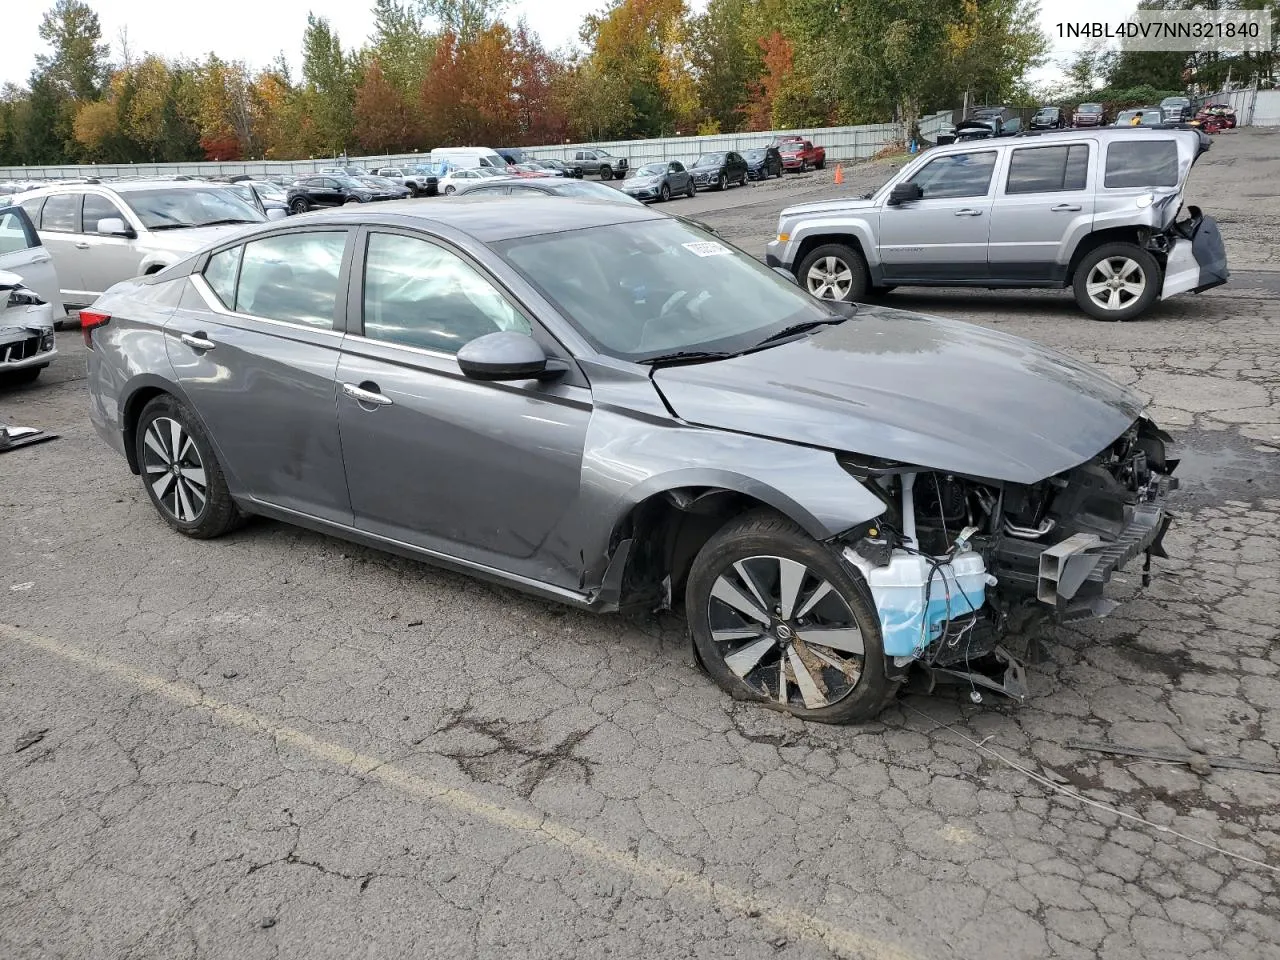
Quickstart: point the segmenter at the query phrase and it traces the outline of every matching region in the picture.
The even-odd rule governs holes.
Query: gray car
[[[881,295],[901,285],[1003,288],[1071,288],[1081,309],[1100,320],[1128,320],[1141,314],[1159,299],[1218,286],[1229,278],[1224,244],[1216,222],[1193,206],[1184,208],[1184,189],[1193,164],[1209,147],[1209,137],[1197,130],[1132,127],[1048,132],[935,147],[907,165],[878,190],[863,197],[802,204],[782,210],[775,239],[766,246],[766,262],[791,272],[817,297],[850,301]]]
[[[631,171],[620,189],[630,196],[642,201],[667,201],[673,196],[685,195],[692,198],[697,191],[692,176],[680,161],[660,161],[646,164]]]
[[[88,306],[104,291],[121,280],[162,270],[211,242],[246,225],[285,215],[283,209],[267,213],[238,194],[232,185],[193,181],[140,181],[56,185],[18,195],[12,199],[28,213],[54,263],[62,285],[61,298],[66,307]]]
[[[256,513],[598,611],[684,605],[698,659],[728,693],[811,719],[833,722],[873,718],[911,671],[1022,697],[1017,628],[1038,616],[1066,620],[1106,613],[1104,586],[1117,568],[1141,553],[1160,556],[1174,458],[1134,394],[1081,363],[1030,342],[956,321],[815,300],[793,283],[704,232],[640,205],[535,197],[422,206],[411,201],[290,218],[217,244],[159,274],[119,284],[97,303],[88,323],[90,417],[102,437],[127,460],[162,519],[188,537],[216,537]]]

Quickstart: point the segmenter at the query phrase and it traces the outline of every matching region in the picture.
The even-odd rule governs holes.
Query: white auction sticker
[[[730,250],[723,245],[713,241],[686,242],[682,245],[696,255],[702,257],[720,256],[729,254]]]

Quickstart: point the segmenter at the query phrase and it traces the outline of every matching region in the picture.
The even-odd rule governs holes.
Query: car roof
[[[286,226],[321,223],[398,226],[406,227],[439,225],[455,229],[484,243],[603,226],[665,219],[665,215],[643,206],[601,200],[539,195],[510,196],[497,203],[492,198],[460,196],[439,201],[401,200],[307,214],[283,222]],[[262,225],[262,231],[280,229],[282,221],[272,221]]]
[[[121,194],[144,190],[167,189],[181,190],[206,189],[213,187],[225,189],[233,185],[225,182],[207,181],[143,180],[127,180],[129,181],[91,182],[48,183],[28,193],[55,193],[73,189],[82,190],[86,187],[98,187]]]

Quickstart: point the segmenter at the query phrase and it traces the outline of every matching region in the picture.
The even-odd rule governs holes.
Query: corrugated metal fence
[[[795,135],[805,137],[824,147],[828,162],[846,162],[866,159],[903,141],[903,127],[898,123],[703,136],[538,146],[524,149],[539,158],[568,159],[581,149],[603,149],[628,158],[632,166],[650,161],[671,159],[690,160],[706,152],[735,150],[739,152],[767,145],[779,136]],[[209,176],[246,174],[253,176],[292,176],[309,174],[340,161],[325,158],[312,160],[113,164],[95,164],[37,167],[0,167],[0,180],[42,180],[100,176],[107,177],[196,175]],[[427,161],[427,154],[350,157],[339,162],[367,168],[390,166],[410,166]],[[922,135],[933,140],[939,127],[950,120],[950,111],[926,117],[921,123]]]

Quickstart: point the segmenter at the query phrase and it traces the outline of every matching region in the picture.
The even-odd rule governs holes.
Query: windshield
[[[1101,106],[1097,104],[1082,104],[1077,108],[1077,112],[1090,114],[1103,112]]]
[[[636,176],[646,177],[663,176],[667,171],[667,167],[666,163],[656,163],[652,164],[647,164],[639,168],[635,172]]]
[[[766,151],[762,149],[757,149],[753,150],[749,150],[743,153],[744,158],[750,161],[764,158]]]
[[[134,212],[146,228],[151,230],[182,227],[193,227],[229,223],[263,223],[265,218],[255,205],[239,196],[230,188],[175,188],[121,192],[120,197]]]
[[[832,314],[823,304],[754,259],[684,222],[665,218],[506,240],[493,246],[536,287],[602,352],[622,359],[640,361],[674,352],[715,351],[736,352],[751,348],[769,336],[797,323],[830,321]],[[562,269],[567,262],[576,265],[573,270]]]
[[[332,175],[332,179],[336,180],[341,186],[354,190],[367,190],[369,185],[349,176],[336,175]]]
[[[713,166],[718,165],[723,162],[724,154],[716,153],[701,155],[696,161],[694,167]]]
[[[276,184],[261,181],[252,183],[253,188],[261,198],[276,200],[285,200],[287,196],[286,192]]]
[[[1057,112],[1057,107],[1045,107],[1038,110],[1037,116],[1054,116]]]
[[[557,195],[575,197],[644,206],[643,202],[619,190],[597,182],[581,180],[569,180],[554,183]]]

